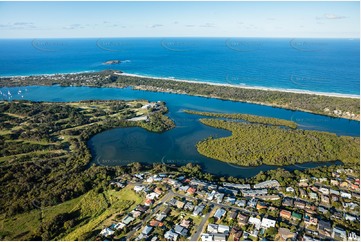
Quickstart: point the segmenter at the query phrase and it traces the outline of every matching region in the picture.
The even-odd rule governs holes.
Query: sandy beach
[[[293,89],[272,88],[256,86],[237,85],[231,84],[218,83],[201,81],[196,81],[180,79],[170,78],[157,77],[140,75],[136,74],[122,73],[114,73],[117,75],[143,78],[158,79],[173,81],[192,83],[201,84],[205,84],[217,86],[232,87],[236,88],[249,89],[257,90],[270,91],[274,91],[292,93],[303,94],[316,95],[325,96],[336,97],[349,98],[360,99],[360,95],[346,94],[335,93],[317,92],[307,90]]]

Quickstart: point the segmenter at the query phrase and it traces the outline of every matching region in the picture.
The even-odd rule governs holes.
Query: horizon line
[[[356,37],[304,37],[286,36],[282,37],[260,36],[209,36],[149,36],[134,36],[112,37],[108,37],[104,36],[106,37],[16,37],[5,37],[1,37],[0,40],[19,39],[98,39],[102,38],[106,39],[119,38],[259,38],[280,39],[298,39],[302,38],[313,39],[360,39],[360,36]]]

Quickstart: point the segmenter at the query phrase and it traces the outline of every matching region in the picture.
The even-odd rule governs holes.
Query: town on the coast
[[[317,240],[331,240],[356,241],[360,239],[357,227],[360,221],[359,206],[359,191],[360,181],[352,169],[339,168],[332,173],[330,178],[324,177],[314,177],[299,180],[296,186],[283,186],[276,180],[266,180],[253,184],[243,184],[227,182],[211,182],[188,176],[185,174],[168,172],[155,174],[147,171],[140,173],[122,175],[110,182],[111,189],[121,190],[127,189],[141,198],[141,202],[128,212],[116,215],[104,225],[96,238],[98,240],[117,240],[122,239],[140,241],[182,241],[186,240],[197,241],[216,241],[271,240],[285,241],[300,240],[306,241]]]

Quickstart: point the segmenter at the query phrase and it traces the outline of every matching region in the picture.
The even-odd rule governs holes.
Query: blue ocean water
[[[289,39],[285,38],[277,39],[255,38],[117,38],[106,39],[0,39],[0,76],[66,73],[112,69],[122,70],[127,73],[151,76],[240,85],[288,89],[306,90],[320,92],[360,95],[360,44],[359,39]],[[113,59],[123,60],[120,65],[105,65],[104,62]]]

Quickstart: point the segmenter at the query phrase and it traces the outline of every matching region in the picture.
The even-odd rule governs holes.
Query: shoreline
[[[333,97],[346,98],[360,99],[360,95],[354,94],[348,94],[328,92],[322,92],[306,90],[298,89],[276,88],[271,87],[255,86],[241,85],[222,83],[202,81],[189,80],[185,79],[172,78],[151,76],[137,74],[125,73],[126,72],[119,73],[120,70],[113,70],[115,75],[124,76],[144,78],[174,81],[177,82],[181,82],[197,84],[203,84],[215,86],[236,88],[254,90],[268,91],[279,92],[291,93],[300,94],[313,95]],[[47,76],[66,75],[89,74],[93,73],[102,72],[102,71],[97,71],[93,70],[91,71],[85,71],[64,73],[46,74],[25,75],[11,76],[0,76],[0,78],[22,78],[38,76]],[[108,70],[103,70],[104,71]]]
[[[136,74],[124,73],[113,73],[120,76],[124,76],[144,78],[166,80],[182,82],[188,83],[199,84],[204,84],[216,86],[227,87],[256,90],[269,91],[282,92],[300,94],[316,95],[334,97],[349,98],[360,99],[360,95],[354,94],[330,93],[324,92],[320,92],[307,90],[295,89],[277,88],[273,88],[258,86],[237,85],[233,84],[221,83],[201,81],[194,81],[190,80],[173,78],[159,77],[148,76]]]

